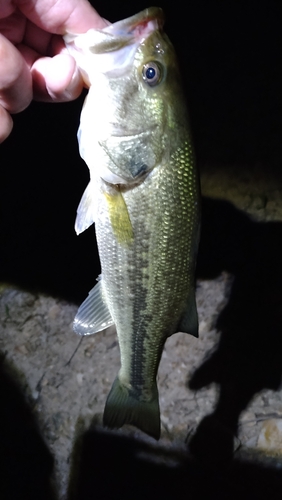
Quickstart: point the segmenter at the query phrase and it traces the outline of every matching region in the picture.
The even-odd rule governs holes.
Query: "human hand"
[[[0,142],[4,141],[11,132],[13,124],[11,114],[20,112],[28,106],[33,99],[50,102],[61,102],[75,99],[82,92],[83,82],[74,60],[67,52],[62,37],[66,32],[82,33],[93,27],[98,29],[104,27],[108,24],[91,6],[87,0],[0,0]]]

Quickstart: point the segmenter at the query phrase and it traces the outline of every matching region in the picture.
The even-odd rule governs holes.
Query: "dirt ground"
[[[235,380],[234,373],[244,367],[245,357],[232,372],[234,358],[228,354],[223,363],[219,354],[214,356],[230,340],[225,331],[232,332],[233,322],[230,327],[226,316],[221,316],[221,324],[216,324],[222,310],[227,310],[230,297],[237,293],[234,283],[242,282],[244,278],[237,260],[238,253],[235,247],[233,262],[216,266],[212,277],[205,270],[205,258],[200,259],[197,283],[197,302],[199,318],[199,340],[181,332],[173,336],[167,341],[159,369],[158,382],[161,412],[162,436],[159,445],[184,450],[187,436],[192,436],[191,450],[197,453],[200,433],[195,432],[201,422],[209,415],[214,415],[216,423],[230,435],[237,434],[234,444],[235,453],[265,461],[269,459],[275,464],[282,464],[282,391],[280,387],[281,368],[273,372],[273,380],[261,379],[261,370],[257,376],[255,361],[251,360],[254,378],[257,383],[249,383],[250,390],[242,403],[238,395],[240,388],[240,377]],[[3,283],[0,292],[0,350],[5,357],[5,365],[13,372],[38,423],[40,432],[55,461],[54,479],[58,498],[62,500],[67,498],[71,454],[78,424],[86,429],[93,417],[100,422],[107,394],[118,371],[120,362],[117,338],[114,329],[80,339],[73,332],[72,323],[78,306],[54,298],[15,288]],[[202,193],[205,201],[203,216],[217,210],[234,212],[234,218],[215,230],[213,238],[238,230],[242,215],[244,219],[242,223],[248,225],[249,219],[245,220],[245,214],[251,215],[250,230],[262,229],[262,242],[269,237],[263,231],[269,227],[281,234],[282,214],[282,177],[268,176],[265,169],[219,168],[209,166],[201,171]],[[270,352],[265,346],[265,357],[275,367],[279,343],[266,332],[261,345],[267,346],[269,342],[276,352]],[[278,291],[273,299],[277,307],[268,322],[270,328],[277,325],[276,336],[282,325],[278,324],[281,296]],[[222,371],[212,376],[202,367],[208,367],[207,359],[218,359]],[[222,397],[234,389],[233,401],[238,397],[238,406],[232,413]],[[258,329],[265,320],[263,314],[254,328]],[[268,310],[268,298],[272,296],[270,291],[263,304]],[[227,235],[226,249],[233,245]],[[140,436],[140,432],[130,429],[133,435]],[[246,347],[243,339],[240,345],[243,351]],[[220,206],[224,200],[233,203]],[[280,268],[276,262],[276,275]],[[254,286],[261,286],[254,279]],[[224,370],[230,374],[224,378]],[[278,322],[272,324],[274,316]],[[253,324],[258,320],[250,318]],[[217,250],[212,250],[218,256]]]

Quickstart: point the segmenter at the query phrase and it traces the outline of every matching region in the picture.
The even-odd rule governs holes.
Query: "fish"
[[[200,228],[200,194],[199,181],[186,104],[176,55],[172,44],[163,29],[165,15],[159,7],[151,7],[127,19],[112,24],[101,30],[92,29],[82,35],[70,34],[65,35],[66,46],[75,59],[89,91],[82,109],[78,137],[80,153],[90,170],[90,181],[79,204],[75,225],[78,235],[94,222],[101,266],[101,273],[96,284],[80,307],[74,320],[74,331],[80,335],[90,335],[115,324],[120,350],[121,367],[107,398],[103,415],[103,425],[111,429],[130,424],[158,440],[161,429],[157,377],[158,368],[166,339],[179,330],[198,337],[198,320],[195,296],[195,270]]]

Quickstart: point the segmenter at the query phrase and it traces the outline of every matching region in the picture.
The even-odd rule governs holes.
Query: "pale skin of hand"
[[[26,108],[33,99],[49,102],[61,102],[73,100],[82,92],[83,82],[74,60],[66,51],[62,37],[66,32],[83,33],[92,28],[101,29],[109,24],[90,5],[87,0],[0,0],[0,142],[4,141],[11,132],[13,125],[11,114],[20,112]]]

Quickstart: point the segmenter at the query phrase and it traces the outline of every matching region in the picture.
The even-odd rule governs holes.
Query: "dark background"
[[[166,16],[166,30],[174,44],[178,55],[186,92],[199,167],[214,165],[234,164],[240,169],[261,165],[271,176],[279,171],[281,159],[280,53],[281,43],[281,2],[273,0],[244,1],[192,0],[186,3],[175,1],[158,1]],[[93,227],[77,238],[73,228],[77,206],[88,181],[88,169],[79,157],[76,136],[83,97],[74,102],[57,105],[34,103],[24,112],[14,117],[14,129],[10,137],[0,147],[0,280],[43,291],[78,301],[82,300],[92,286],[99,271],[99,267]],[[113,22],[127,17],[149,6],[145,1],[107,1],[97,0],[94,5],[101,15]]]

